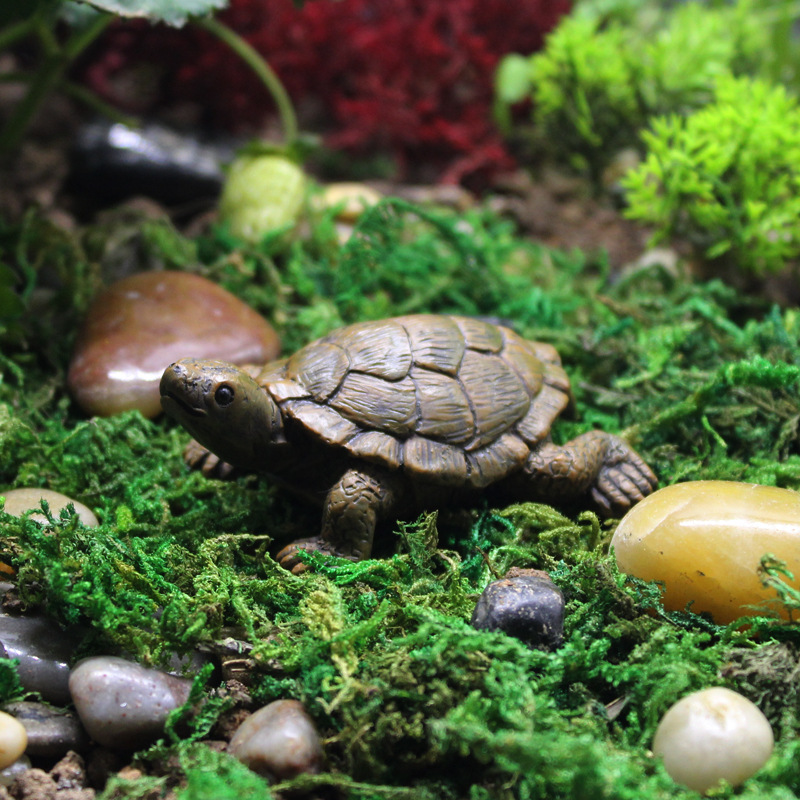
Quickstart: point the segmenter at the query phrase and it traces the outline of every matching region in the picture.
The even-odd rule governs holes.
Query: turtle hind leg
[[[637,453],[619,437],[599,431],[590,431],[560,447],[547,441],[531,452],[523,470],[525,477],[532,482],[535,497],[547,502],[578,497],[588,492],[601,511],[607,514],[622,513],[656,488],[657,480],[651,469]]]
[[[399,483],[396,479],[380,470],[365,466],[358,469],[348,469],[329,490],[325,500],[321,533],[317,536],[295,541],[279,551],[276,557],[280,564],[297,575],[307,568],[298,557],[300,551],[311,550],[357,561],[370,556],[375,528],[378,521],[392,514],[402,493]]]

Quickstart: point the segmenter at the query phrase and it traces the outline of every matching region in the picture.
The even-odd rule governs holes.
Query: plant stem
[[[101,14],[85,29],[74,33],[68,40],[63,47],[59,47],[50,29],[39,20],[35,19],[30,31],[36,30],[40,45],[45,54],[44,62],[33,76],[25,96],[17,106],[0,133],[0,154],[6,153],[18,147],[27,128],[36,112],[45,98],[60,82],[67,67],[106,28],[113,18],[111,14]]]
[[[277,107],[281,122],[287,147],[291,149],[295,145],[298,135],[298,124],[292,103],[282,83],[276,73],[255,49],[234,31],[227,26],[212,17],[204,17],[193,20],[200,26],[220,39],[245,61],[260,79],[270,93]]]
[[[65,93],[87,106],[99,114],[112,120],[123,124],[129,127],[136,127],[141,123],[137,119],[120,111],[104,101],[95,93],[83,86],[69,81],[64,81],[61,87]]]
[[[34,17],[11,26],[0,32],[0,50],[5,50],[18,41],[28,36],[33,32],[36,21]]]

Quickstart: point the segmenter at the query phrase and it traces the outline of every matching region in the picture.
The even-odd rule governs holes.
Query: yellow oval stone
[[[27,746],[27,732],[24,726],[14,717],[0,710],[0,769],[4,769],[14,763],[23,753]]]
[[[800,589],[800,492],[775,487],[726,481],[697,481],[671,485],[654,492],[632,508],[621,521],[611,541],[620,570],[641,579],[661,581],[665,586],[663,601],[667,610],[684,610],[690,601],[692,612],[709,612],[716,623],[725,624],[747,614],[761,613],[786,615],[775,590],[762,585],[758,571],[762,556],[769,553],[782,560],[795,577],[794,587]],[[757,612],[747,606],[760,605]]]

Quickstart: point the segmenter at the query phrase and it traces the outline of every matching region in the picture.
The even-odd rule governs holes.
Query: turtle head
[[[161,404],[165,412],[178,421],[197,441],[224,461],[241,468],[253,468],[263,465],[266,459],[266,450],[282,429],[282,420],[279,408],[269,394],[246,372],[230,364],[217,361],[186,358],[172,364],[165,370],[160,383]]]

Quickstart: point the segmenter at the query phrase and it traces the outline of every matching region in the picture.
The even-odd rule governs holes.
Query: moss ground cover
[[[89,531],[67,511],[45,532],[34,521],[1,515],[0,559],[17,569],[22,601],[89,628],[80,650],[88,654],[119,646],[151,664],[230,635],[253,646],[253,692],[260,702],[291,696],[305,702],[326,740],[328,771],[273,787],[200,742],[222,707],[204,674],[196,687],[205,704],[189,735],[172,733],[140,758],[145,765],[172,755],[186,777],[177,790],[179,799],[263,797],[292,788],[308,788],[319,796],[358,798],[689,798],[647,753],[655,726],[668,706],[688,691],[722,683],[758,701],[774,726],[778,748],[765,769],[734,794],[748,798],[792,798],[800,789],[800,697],[795,686],[798,628],[755,617],[749,631],[720,627],[690,612],[664,613],[656,587],[620,575],[607,551],[613,527],[585,509],[527,504],[455,514],[446,511],[401,523],[381,541],[374,559],[355,564],[312,557],[314,572],[298,578],[283,571],[270,556],[278,544],[316,530],[320,515],[252,476],[221,484],[187,471],[180,455],[187,436],[166,420],[146,421],[134,412],[107,419],[85,419],[66,395],[64,378],[76,324],[108,261],[108,245],[98,229],[75,240],[32,215],[22,225],[0,228],[0,260],[28,282],[21,304],[0,304],[3,341],[0,367],[0,488],[43,484],[96,508],[102,525]],[[560,441],[597,426],[629,437],[665,483],[698,478],[736,479],[799,488],[800,318],[796,310],[771,307],[717,282],[697,284],[659,267],[613,276],[602,255],[546,250],[516,237],[511,226],[481,209],[456,216],[388,200],[367,214],[346,246],[334,246],[331,221],[322,218],[308,241],[243,245],[222,229],[187,241],[164,223],[150,223],[138,232],[137,252],[145,263],[196,270],[217,280],[274,321],[288,351],[342,323],[416,311],[450,311],[503,318],[524,335],[557,345],[573,383],[578,413],[555,426]],[[533,652],[504,635],[474,631],[467,622],[483,585],[512,566],[546,568],[567,596],[565,645],[554,653]],[[134,783],[111,780],[103,799],[151,797],[168,787],[152,775]],[[7,697],[19,693],[12,670],[0,661],[0,688]]]

